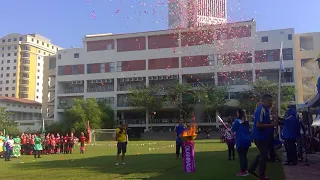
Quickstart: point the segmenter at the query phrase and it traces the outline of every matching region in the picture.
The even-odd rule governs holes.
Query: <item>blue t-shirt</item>
[[[240,119],[236,119],[233,125],[231,130],[234,132],[235,132],[235,137],[236,147],[239,148],[247,148],[251,146],[251,141],[249,133],[249,124],[244,124],[244,122]]]
[[[289,108],[286,113],[286,117],[284,122],[283,133],[283,138],[288,139],[296,139],[300,133],[300,125],[299,118],[297,112],[294,108]]]
[[[179,125],[175,127],[176,137],[177,135],[176,140],[178,142],[182,142],[182,140],[180,136],[185,130],[187,128],[183,125]]]
[[[268,140],[272,137],[274,129],[273,127],[267,128],[257,128],[256,126],[257,122],[260,122],[264,124],[271,124],[270,113],[270,112],[269,108],[266,108],[262,106],[264,105],[260,105],[256,110],[254,114],[254,124],[252,130],[252,138],[255,140]]]

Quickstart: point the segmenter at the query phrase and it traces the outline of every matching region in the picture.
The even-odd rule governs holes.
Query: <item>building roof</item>
[[[25,104],[40,105],[42,104],[36,101],[24,99],[18,98],[8,97],[4,97],[0,96],[0,102],[3,101],[7,101],[19,103]]]

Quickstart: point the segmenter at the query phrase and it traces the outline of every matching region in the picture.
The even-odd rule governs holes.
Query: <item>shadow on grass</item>
[[[60,176],[70,177],[84,170],[87,172],[97,174],[104,175],[111,179],[157,179],[161,180],[166,179],[166,180],[175,179],[199,179],[203,180],[207,179],[224,180],[230,180],[235,178],[235,175],[239,169],[239,164],[237,159],[234,161],[227,161],[227,151],[217,151],[209,152],[203,151],[205,152],[196,152],[195,156],[196,160],[196,173],[184,173],[182,161],[181,159],[176,159],[174,154],[150,154],[128,155],[126,158],[127,165],[123,166],[114,166],[115,160],[114,156],[77,157],[82,159],[66,160],[40,161],[33,163],[16,164],[13,166],[21,171],[40,170],[43,174],[56,171]],[[283,180],[284,178],[282,167],[280,163],[276,163],[268,166],[268,173],[276,180]],[[251,148],[248,155],[249,161],[257,154],[256,148]],[[246,177],[242,179],[256,179],[252,177]],[[48,174],[48,175],[54,179],[54,174]],[[45,159],[46,155],[42,158]]]

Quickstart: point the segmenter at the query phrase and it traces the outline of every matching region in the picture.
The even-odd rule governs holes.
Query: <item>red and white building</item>
[[[227,23],[227,0],[169,0],[168,5],[168,24],[170,29],[181,28],[185,28],[199,26],[218,24]]]
[[[231,86],[229,98],[236,98],[238,93],[249,87],[247,83],[254,82],[258,77],[278,82],[280,42],[284,42],[283,52],[286,71],[283,75],[283,84],[295,86],[295,69],[294,44],[292,40],[294,30],[290,29],[256,32],[256,23],[252,21],[243,22],[199,28],[195,31],[188,29],[176,31],[170,30],[134,33],[128,34],[101,34],[85,36],[83,48],[66,49],[58,52],[56,65],[57,69],[55,88],[55,107],[54,120],[60,120],[64,108],[72,106],[72,98],[86,98],[107,99],[115,110],[116,119],[125,121],[132,127],[139,127],[144,128],[150,126],[147,120],[145,112],[138,112],[128,105],[127,96],[129,88],[136,88],[158,84],[167,85],[170,81],[177,80],[181,83],[188,83],[196,86],[200,83],[219,85],[227,85]],[[157,112],[157,118],[152,126],[173,126],[179,116],[178,110],[168,105],[164,109]],[[196,109],[195,115],[199,125],[204,126],[212,126],[216,124],[205,118],[202,109]]]

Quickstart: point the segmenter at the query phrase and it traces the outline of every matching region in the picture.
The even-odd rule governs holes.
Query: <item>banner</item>
[[[184,168],[184,172],[190,173],[191,172],[195,172],[195,166],[194,149],[194,142],[192,141],[185,141],[183,145],[183,158]]]

